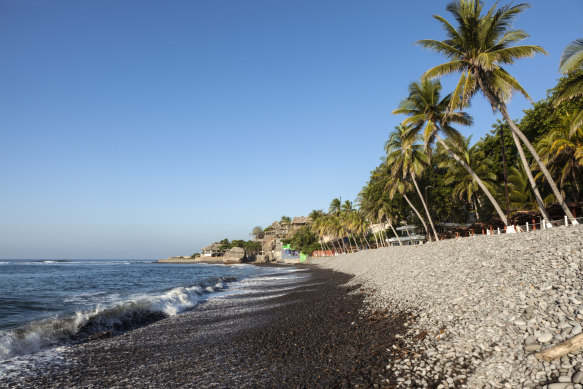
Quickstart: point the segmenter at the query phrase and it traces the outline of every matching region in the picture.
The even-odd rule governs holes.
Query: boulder
[[[224,254],[223,259],[223,263],[227,264],[232,263],[240,263],[244,262],[246,257],[244,249],[239,247],[233,247]]]

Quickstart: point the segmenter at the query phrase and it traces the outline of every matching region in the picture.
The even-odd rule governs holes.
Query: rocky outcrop
[[[245,262],[246,256],[245,250],[243,248],[237,247],[233,247],[225,253],[223,259],[223,263],[227,264],[234,263],[241,263]]]

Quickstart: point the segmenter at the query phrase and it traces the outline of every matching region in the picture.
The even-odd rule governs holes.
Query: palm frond
[[[495,62],[512,64],[518,59],[532,57],[537,53],[548,54],[542,47],[534,45],[524,45],[522,46],[516,46],[504,48],[488,52],[488,60]]]
[[[560,62],[560,73],[566,74],[579,69],[583,67],[583,39],[579,39],[570,43],[565,49],[562,54]]]
[[[529,37],[529,34],[522,30],[510,30],[505,33],[496,44],[494,47],[500,48],[505,47],[509,44],[521,41]]]
[[[577,112],[575,117],[572,122],[570,128],[570,136],[572,137],[579,131],[583,131],[583,109],[582,109]]]
[[[450,58],[454,59],[455,58],[459,58],[463,56],[463,52],[462,52],[453,46],[447,41],[429,40],[420,40],[414,43],[424,48],[429,49],[437,53],[443,54]]]
[[[518,81],[501,67],[498,67],[492,71],[493,76],[499,80],[503,80],[506,85],[512,90],[516,91],[520,93],[529,100],[532,101],[532,100],[524,88],[520,85]]]
[[[422,75],[422,79],[432,79],[440,77],[444,75],[459,71],[463,71],[465,66],[465,62],[461,60],[456,60],[436,66],[432,68],[427,71]]]
[[[461,37],[460,36],[457,30],[444,18],[438,15],[433,15],[433,17],[437,20],[442,23],[442,26],[450,37],[454,39],[458,39]]]
[[[453,92],[449,95],[449,111],[452,112],[457,109],[462,109],[465,107],[465,103],[470,100],[466,98],[467,84],[468,80],[471,76],[470,71],[462,73],[458,82]]]
[[[566,81],[562,86],[555,98],[554,105],[557,106],[562,102],[569,99],[579,96],[583,96],[583,72],[579,73],[581,74],[577,74]]]

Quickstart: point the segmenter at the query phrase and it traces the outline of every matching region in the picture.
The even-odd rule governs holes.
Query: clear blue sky
[[[386,136],[402,118],[389,114],[406,94],[408,84],[443,59],[412,44],[420,38],[445,38],[432,14],[447,15],[444,1],[245,0],[123,1],[0,0],[0,258],[155,258],[192,253],[220,238],[247,239],[254,225],[266,226],[283,215],[298,216],[328,205],[333,197],[353,200],[381,157]],[[525,43],[541,44],[550,55],[526,59],[510,69],[535,100],[543,98],[559,76],[557,70],[561,51],[572,40],[583,37],[582,0],[531,0],[532,8],[518,18],[516,25],[532,35]],[[478,97],[470,109],[476,125],[462,131],[477,138],[488,132],[495,118],[483,98]],[[529,102],[517,95],[510,104],[511,114],[519,118]],[[451,88],[452,80],[444,80],[445,89]]]

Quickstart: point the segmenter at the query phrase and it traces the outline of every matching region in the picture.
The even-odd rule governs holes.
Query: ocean
[[[50,352],[102,336],[114,336],[193,309],[199,304],[209,299],[252,293],[258,283],[289,281],[299,276],[300,268],[262,267],[244,264],[231,266],[203,264],[162,264],[151,261],[127,260],[0,260],[0,372],[14,370],[18,365],[40,356],[46,359],[56,354]]]

